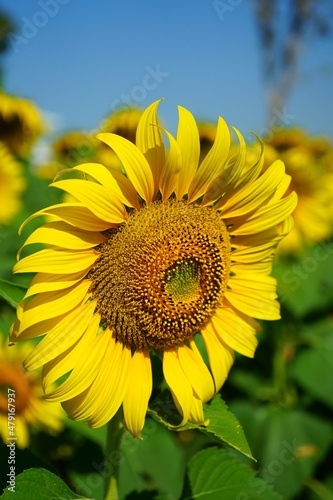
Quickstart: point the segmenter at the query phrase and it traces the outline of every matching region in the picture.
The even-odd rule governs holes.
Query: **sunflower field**
[[[269,126],[269,133],[244,135],[234,122],[229,123],[217,105],[215,120],[206,120],[179,99],[174,130],[163,113],[171,106],[162,94],[126,105],[119,101],[89,132],[84,126],[55,132],[37,102],[6,87],[4,66],[1,70],[0,105],[0,472],[2,500],[39,500],[138,500],[221,500],[333,500],[333,139],[327,134],[315,134],[301,124]],[[256,1],[258,29],[263,39],[263,64],[267,67],[275,14],[267,1]],[[20,50],[28,24],[17,32],[8,16],[0,13],[0,51]],[[270,112],[287,100],[287,81],[296,63],[287,43],[284,61],[290,61],[270,103]],[[294,9],[291,35],[300,37],[299,27],[309,23],[308,2],[290,2]],[[66,2],[55,0],[38,4],[47,22],[65,8]],[[212,2],[220,22],[238,8],[239,2]],[[41,15],[35,13],[30,25],[42,31]],[[147,75],[158,80],[163,73],[146,66]],[[38,155],[40,144],[47,144],[47,155]],[[150,88],[146,82],[142,87],[149,94]]]

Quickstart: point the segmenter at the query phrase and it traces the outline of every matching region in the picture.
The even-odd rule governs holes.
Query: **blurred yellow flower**
[[[101,133],[97,137],[115,151],[126,175],[95,163],[79,165],[71,170],[88,177],[58,180],[51,185],[76,196],[77,202],[55,205],[39,211],[28,219],[44,215],[54,215],[59,220],[43,225],[32,233],[23,246],[38,243],[47,244],[46,249],[25,257],[15,265],[14,272],[36,272],[25,297],[19,305],[17,319],[11,330],[11,341],[15,341],[46,335],[24,362],[26,369],[33,370],[43,365],[43,383],[48,401],[61,401],[72,420],[88,419],[89,426],[98,427],[108,422],[122,405],[126,427],[135,436],[140,437],[152,389],[152,371],[150,355],[153,351],[161,358],[164,376],[180,415],[180,426],[188,421],[204,424],[203,403],[211,399],[224,383],[234,359],[234,351],[253,358],[257,343],[258,319],[277,320],[280,316],[276,293],[276,280],[270,276],[273,256],[277,245],[292,226],[291,214],[298,202],[295,192],[286,195],[290,181],[281,161],[276,161],[263,172],[263,158],[250,166],[245,163],[246,146],[241,134],[234,128],[239,141],[239,152],[230,159],[230,131],[223,119],[219,117],[215,141],[207,156],[200,162],[200,145],[198,129],[192,113],[179,106],[179,120],[176,138],[161,127],[157,115],[158,100],[146,109],[138,124],[135,144],[113,133]],[[196,334],[202,337],[209,360],[208,369],[196,344]],[[66,380],[54,391],[49,385],[67,374]],[[167,135],[169,148],[165,148],[162,134]]]
[[[275,132],[265,146],[265,165],[268,166],[273,161],[279,158],[285,163],[286,171],[293,178],[289,190],[294,190],[298,195],[298,204],[294,214],[294,228],[279,246],[279,252],[288,253],[296,253],[300,251],[307,245],[322,241],[332,235],[333,211],[333,187],[332,146],[327,139],[320,137],[309,137],[301,129],[286,129]]]
[[[26,182],[23,176],[22,167],[12,156],[5,145],[0,142],[0,198],[1,202],[0,221],[0,225],[2,224],[6,225],[10,224],[15,216],[20,212],[22,205],[21,196],[26,187]]]
[[[12,153],[20,157],[25,158],[29,155],[31,148],[35,142],[46,130],[46,128],[40,112],[34,103],[28,100],[6,94],[0,89],[0,141],[4,142]]]
[[[54,179],[60,171],[66,168],[70,168],[78,163],[96,161],[96,149],[99,141],[89,133],[85,133],[84,131],[75,130],[63,134],[56,138],[51,145],[51,161],[41,165],[36,170],[36,174],[39,178],[50,179]]]
[[[217,128],[215,123],[214,123],[202,121],[197,123],[200,141],[200,145],[201,155],[204,156],[206,155],[208,151],[212,146],[214,142],[216,135]]]
[[[55,140],[52,145],[52,150],[54,157],[58,162],[63,164],[63,168],[67,168],[82,162],[88,162],[94,160],[96,155],[95,150],[97,146],[98,142],[94,137],[82,131],[71,131],[62,135]]]
[[[135,143],[136,130],[140,119],[144,110],[137,107],[127,107],[117,110],[110,115],[100,124],[100,131],[103,132],[113,133],[125,138],[133,143]],[[119,170],[121,169],[121,164],[116,154],[108,147],[104,143],[100,142],[97,148],[97,161],[108,167],[115,168]]]
[[[4,336],[0,331],[0,436],[5,444],[8,444],[8,438],[16,438],[16,443],[19,448],[26,448],[29,444],[29,433],[32,428],[39,430],[41,429],[52,434],[59,432],[63,428],[62,420],[65,415],[61,407],[58,403],[52,403],[46,402],[43,398],[43,391],[40,382],[39,376],[35,373],[27,373],[22,366],[23,361],[34,346],[33,342],[27,342],[21,345],[8,347]],[[7,415],[12,415],[11,419]]]

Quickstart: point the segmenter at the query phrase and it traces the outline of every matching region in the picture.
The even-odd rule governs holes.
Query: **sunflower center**
[[[151,348],[156,350],[168,348],[181,344],[206,325],[215,309],[221,304],[227,285],[230,268],[230,246],[227,228],[217,212],[211,207],[200,207],[180,202],[171,201],[154,203],[130,215],[128,221],[117,229],[108,232],[108,241],[99,247],[100,255],[89,275],[92,281],[91,292],[97,303],[104,327],[110,329],[118,340],[127,346],[139,350]]]
[[[188,259],[170,268],[166,271],[165,282],[165,293],[175,302],[185,302],[187,303],[198,299],[200,294],[200,264],[194,260]]]
[[[9,397],[15,400],[15,403],[10,403],[12,408],[14,404],[16,414],[22,413],[27,407],[29,405],[31,389],[30,385],[22,367],[9,363],[1,363],[0,370],[0,413],[8,413],[8,399]]]

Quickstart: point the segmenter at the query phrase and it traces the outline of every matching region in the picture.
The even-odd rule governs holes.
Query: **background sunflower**
[[[12,436],[15,438],[16,444],[19,448],[26,448],[29,444],[31,430],[41,429],[55,435],[62,430],[64,414],[59,404],[55,404],[47,403],[43,398],[43,392],[38,374],[34,373],[29,374],[25,372],[22,366],[23,361],[32,347],[31,343],[27,343],[15,349],[7,346],[8,342],[1,331],[0,343],[0,432],[3,443],[7,445]],[[8,419],[10,413],[14,418]]]

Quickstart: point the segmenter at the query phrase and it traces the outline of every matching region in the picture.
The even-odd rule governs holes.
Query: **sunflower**
[[[118,110],[109,115],[100,125],[100,131],[102,132],[113,133],[121,136],[134,143],[135,143],[135,136],[137,127],[144,110],[139,107],[126,107]],[[121,164],[116,154],[107,146],[103,142],[99,142],[99,146],[97,148],[97,160],[106,166],[120,170],[121,168]]]
[[[87,162],[96,161],[96,149],[99,141],[98,141],[89,133],[78,130],[74,130],[65,133],[56,138],[51,145],[50,149],[52,160],[49,162],[38,166],[36,170],[36,174],[39,178],[48,179],[53,179],[62,170],[67,167],[71,167],[80,162]]]
[[[21,448],[27,447],[29,443],[29,431],[31,428],[42,429],[52,434],[59,432],[63,426],[62,421],[64,414],[60,404],[46,402],[43,398],[43,393],[39,377],[36,373],[27,373],[22,366],[23,361],[34,346],[34,343],[29,342],[13,347],[8,347],[3,334],[0,333],[0,436],[6,445],[8,442],[8,438],[15,437],[17,446]],[[8,420],[8,414],[14,415],[14,419]],[[9,426],[10,423],[14,424]]]
[[[90,426],[97,427],[109,421],[122,405],[125,425],[132,435],[140,437],[153,385],[151,357],[161,361],[164,377],[180,415],[179,426],[189,421],[204,424],[203,403],[211,399],[223,385],[234,359],[234,351],[253,358],[257,343],[258,319],[275,320],[279,318],[279,305],[276,299],[276,280],[270,276],[273,254],[278,243],[292,226],[291,214],[298,202],[295,192],[285,196],[290,180],[281,161],[276,161],[262,174],[263,156],[249,168],[245,162],[246,145],[240,133],[234,129],[240,143],[238,156],[229,157],[231,134],[223,119],[219,118],[215,143],[199,166],[200,147],[198,130],[192,113],[179,106],[179,120],[176,138],[160,127],[157,115],[158,100],[145,110],[138,125],[135,144],[110,132],[96,136],[116,152],[127,175],[99,164],[82,164],[70,171],[88,174],[88,178],[55,180],[51,185],[75,196],[78,202],[54,205],[30,216],[53,215],[58,219],[42,226],[30,235],[23,246],[43,242],[48,248],[24,257],[15,265],[14,272],[37,272],[18,310],[18,317],[11,330],[11,341],[46,335],[23,363],[27,371],[43,366],[43,383],[48,401],[61,401],[70,418],[77,420],[85,419]],[[50,384],[67,375],[56,390],[49,390]],[[198,348],[201,335],[206,353]],[[165,147],[162,134],[166,136],[169,147]]]
[[[45,130],[45,126],[43,120],[39,111],[35,104],[28,100],[6,94],[0,89],[0,141],[4,142],[13,154],[17,155],[24,158],[28,156],[32,146],[35,142]]]
[[[200,144],[200,148],[201,156],[204,157],[212,146],[215,140],[216,134],[216,125],[217,124],[205,121],[201,121],[197,123],[199,134]]]
[[[286,171],[292,178],[289,190],[295,190],[298,195],[298,204],[294,214],[294,228],[279,247],[279,253],[291,254],[300,252],[304,247],[324,240],[332,234],[333,194],[333,173],[331,165],[332,155],[332,147],[327,139],[320,137],[309,137],[302,129],[286,129],[276,131],[265,146],[265,163],[266,167],[273,161],[279,158],[285,163]]]
[[[3,224],[7,225],[11,223],[13,219],[19,212],[21,208],[21,195],[24,190],[26,185],[21,166],[12,156],[4,144],[0,142],[0,196],[1,202],[0,221],[0,225]]]

